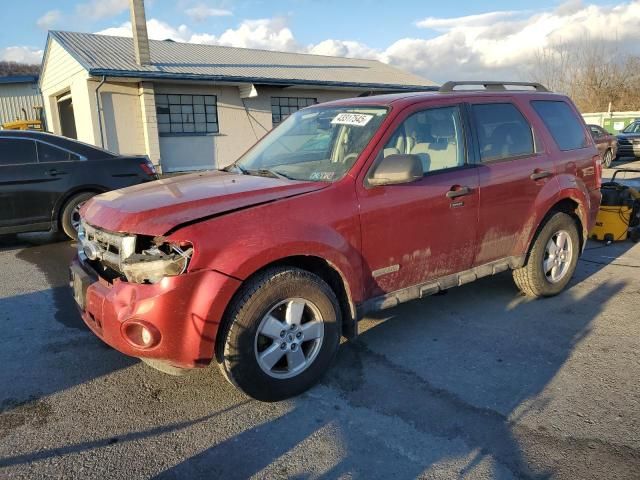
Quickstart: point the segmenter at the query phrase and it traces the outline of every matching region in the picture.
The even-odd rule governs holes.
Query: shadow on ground
[[[601,314],[607,303],[626,287],[625,281],[612,279],[593,288],[580,286],[598,271],[625,254],[631,243],[611,249],[611,258],[595,253],[598,244],[590,244],[591,262],[582,262],[569,290],[556,298],[532,301],[518,295],[507,273],[451,290],[447,294],[413,302],[366,318],[359,341],[342,345],[336,363],[320,386],[263,417],[267,405],[241,399],[222,409],[212,401],[204,405],[205,414],[125,433],[116,438],[106,437],[0,458],[0,467],[15,466],[138,442],[174,434],[179,444],[199,442],[198,436],[180,435],[198,428],[216,428],[215,419],[229,415],[237,425],[236,434],[205,442],[196,452],[166,460],[170,465],[156,470],[161,478],[246,478],[253,475],[286,478],[335,478],[344,475],[354,478],[411,478],[452,465],[459,478],[482,467],[497,478],[547,478],[561,472],[565,478],[585,478],[595,476],[589,461],[576,468],[565,459],[586,457],[598,459],[598,468],[623,478],[640,466],[636,452],[630,452],[637,462],[630,467],[626,449],[605,444],[587,445],[576,439],[559,436],[542,428],[532,429],[517,422],[528,411],[542,409],[550,398],[544,391],[591,328],[592,321]],[[58,322],[62,329],[73,333],[57,346],[55,338],[43,339],[35,363],[29,363],[31,343],[5,358],[24,369],[21,376],[1,377],[5,385],[29,379],[41,379],[3,392],[4,419],[38,403],[37,399],[130,366],[133,361],[102,347],[99,341],[78,327],[80,321],[66,286],[66,264],[72,251],[68,243],[36,245],[16,253],[17,257],[33,265],[48,278],[49,290],[0,299],[0,312],[9,312],[10,333],[26,323]],[[165,402],[154,406],[159,418],[175,418],[175,411],[190,395],[179,388],[167,392]],[[51,310],[30,310],[28,306],[49,301],[53,303]],[[50,381],[45,381],[36,373],[45,361],[54,365],[45,369]],[[20,406],[10,403],[12,390],[20,401],[32,400]],[[188,380],[177,379],[173,385],[189,387]]]

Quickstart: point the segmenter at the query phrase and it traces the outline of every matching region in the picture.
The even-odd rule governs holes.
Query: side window
[[[460,108],[456,106],[435,108],[414,113],[407,118],[397,129],[384,147],[383,152],[384,157],[394,154],[413,154],[420,157],[425,173],[462,166],[465,164],[465,147]]]
[[[35,142],[33,140],[23,139],[16,139],[0,138],[0,166],[13,165],[33,164],[37,162]]]
[[[78,160],[78,156],[69,152],[45,143],[37,142],[38,159],[39,163],[48,163],[69,161],[74,160]]]
[[[491,104],[475,104],[471,106],[477,131],[480,150],[481,161],[484,162],[522,156],[533,155],[535,151],[531,127],[519,110],[512,103],[493,103]]]
[[[543,121],[546,127],[554,139],[560,150],[565,151],[584,148],[588,145],[582,124],[575,113],[568,104],[562,101],[557,101],[538,100],[530,102],[534,109]]]
[[[602,136],[602,132],[595,126],[590,126],[590,128],[593,138],[597,139],[598,138]]]

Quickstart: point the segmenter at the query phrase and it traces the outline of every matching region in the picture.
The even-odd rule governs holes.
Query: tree
[[[8,76],[21,75],[38,75],[40,71],[40,66],[38,65],[27,64],[9,61],[0,61],[0,77]]]
[[[640,57],[620,52],[618,42],[607,43],[586,38],[579,43],[555,43],[537,52],[528,76],[554,90],[569,95],[582,113],[607,111],[611,101],[612,111],[640,110],[640,91],[638,87],[640,79]]]

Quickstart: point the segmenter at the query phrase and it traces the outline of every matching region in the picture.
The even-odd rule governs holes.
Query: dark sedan
[[[640,158],[640,120],[637,120],[630,124],[617,135],[618,147],[618,157],[633,157]]]
[[[0,135],[0,234],[7,234],[34,231],[64,231],[70,238],[75,238],[79,217],[78,211],[81,205],[96,194],[153,180],[157,178],[153,165],[146,156],[122,156],[67,138],[41,132],[1,130]]]

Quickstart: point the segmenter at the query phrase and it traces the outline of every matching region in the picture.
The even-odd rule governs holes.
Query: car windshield
[[[625,133],[640,133],[640,122],[634,122],[627,126],[622,132]]]
[[[384,107],[339,106],[331,107],[323,107],[319,106],[301,110],[293,114],[271,133],[227,169],[247,174],[283,177],[296,180],[333,182],[341,178],[352,166],[388,113],[388,109]]]

